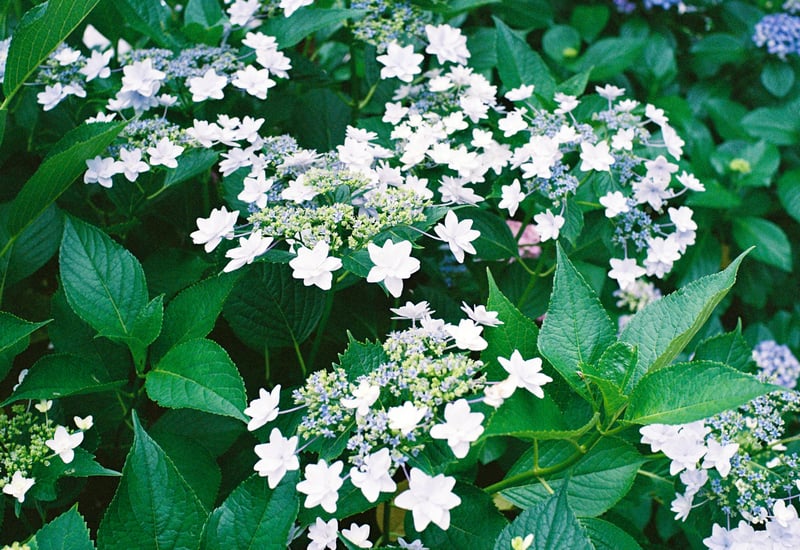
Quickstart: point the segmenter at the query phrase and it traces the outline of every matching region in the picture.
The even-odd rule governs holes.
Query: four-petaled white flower
[[[466,42],[466,38],[459,29],[446,24],[435,26],[426,24],[425,31],[429,43],[424,52],[431,54],[436,55],[439,63],[452,62],[461,65],[465,65],[470,55]]]
[[[374,265],[367,276],[367,281],[371,283],[383,282],[389,293],[394,297],[399,297],[402,292],[404,279],[408,279],[414,273],[420,269],[420,261],[410,256],[412,248],[410,241],[402,241],[396,244],[389,239],[380,247],[371,242],[367,245],[370,259]]]
[[[338,492],[344,482],[340,476],[343,469],[343,462],[337,461],[329,466],[325,460],[320,459],[317,463],[307,465],[304,471],[305,479],[296,485],[297,491],[307,495],[304,505],[307,509],[320,505],[326,512],[333,513],[337,510]]]
[[[484,431],[482,424],[484,417],[483,413],[473,413],[466,399],[460,399],[452,403],[447,404],[444,411],[445,423],[434,425],[429,432],[433,439],[446,439],[449,446],[457,458],[464,458],[469,452],[470,443],[476,441]]]
[[[120,162],[118,163],[118,167],[124,175],[128,181],[133,182],[137,179],[139,174],[143,172],[149,171],[150,167],[147,163],[142,160],[142,150],[138,148],[135,148],[130,151],[124,147],[119,150],[120,158]]]
[[[24,502],[26,493],[35,484],[35,478],[25,478],[21,471],[16,471],[13,475],[11,481],[7,483],[3,487],[3,493],[4,493],[17,499],[20,503]]]
[[[350,527],[341,531],[343,537],[347,539],[350,543],[359,548],[372,548],[372,543],[368,540],[370,532],[370,526],[366,524],[360,526],[353,522]]]
[[[223,238],[229,239],[233,237],[234,226],[238,218],[239,211],[228,212],[224,205],[219,209],[212,209],[211,215],[207,218],[197,218],[196,222],[198,229],[190,234],[194,244],[204,244],[204,248],[206,252],[211,252],[216,248]]]
[[[627,197],[618,191],[610,192],[599,198],[600,204],[605,207],[605,216],[608,218],[612,218],[618,215],[618,214],[628,212],[630,208]]]
[[[193,102],[201,102],[210,99],[224,99],[224,94],[223,89],[227,83],[227,77],[217,74],[215,70],[212,68],[206,71],[202,76],[194,77],[189,78],[187,82],[191,93]]]
[[[71,435],[65,427],[60,425],[56,427],[53,439],[48,440],[44,443],[59,456],[65,464],[71,463],[74,458],[74,449],[80,445],[84,438],[82,430]]]
[[[269,488],[274,489],[280,482],[287,471],[299,470],[299,460],[296,454],[298,439],[297,435],[287,438],[283,436],[278,428],[273,428],[270,434],[270,442],[256,445],[254,449],[260,459],[253,467],[258,472],[259,476],[267,477]]]
[[[581,150],[580,157],[582,161],[580,168],[581,171],[587,172],[591,170],[599,171],[603,172],[608,171],[610,167],[615,161],[614,157],[610,154],[610,150],[608,142],[602,141],[595,145],[585,141],[581,143]]]
[[[709,438],[706,442],[708,450],[704,457],[702,465],[704,469],[716,468],[721,477],[725,478],[730,473],[731,467],[730,460],[737,452],[739,448],[739,443],[731,443],[724,445],[720,444],[716,440]]]
[[[521,191],[521,186],[518,179],[514,179],[513,184],[502,186],[501,189],[501,200],[497,207],[508,210],[510,216],[514,216],[520,203],[526,198],[526,194]]]
[[[367,415],[372,404],[377,400],[380,395],[380,387],[376,385],[370,384],[367,380],[363,380],[356,389],[352,392],[353,398],[345,398],[341,399],[342,406],[349,409],[356,409],[356,415],[362,417]]]
[[[523,388],[540,398],[544,398],[544,393],[541,387],[547,383],[552,381],[552,378],[541,372],[542,364],[542,360],[536,357],[528,360],[524,360],[518,349],[514,351],[509,359],[498,357],[497,359],[513,380],[518,388]]]
[[[455,484],[455,479],[441,474],[430,476],[417,468],[412,468],[410,474],[409,489],[395,498],[395,505],[399,508],[409,510],[413,513],[414,528],[420,533],[432,522],[444,531],[450,527],[450,510],[461,504],[461,499],[452,490]]]
[[[354,486],[360,489],[365,498],[370,502],[374,502],[378,499],[380,492],[394,492],[396,489],[396,484],[392,479],[389,473],[392,463],[389,449],[384,447],[378,451],[365,457],[363,465],[360,468],[354,467],[350,469],[350,479]]]
[[[565,223],[565,218],[559,214],[555,215],[549,209],[542,213],[534,215],[535,226],[542,242],[549,240],[557,240],[561,229]]]
[[[449,335],[454,339],[456,347],[463,350],[480,351],[484,350],[489,345],[481,335],[484,326],[477,325],[472,319],[462,319],[458,325],[447,325],[446,329]]]
[[[416,407],[411,401],[407,401],[401,406],[396,406],[392,407],[387,411],[388,425],[390,429],[398,431],[404,435],[406,435],[413,431],[428,412],[428,407]]]
[[[338,520],[333,518],[327,522],[318,517],[313,525],[310,525],[308,529],[308,536],[310,543],[307,550],[336,550],[338,537]]]
[[[165,137],[158,142],[155,147],[148,147],[147,152],[150,157],[150,164],[154,166],[157,165],[162,165],[168,168],[177,168],[177,158],[184,151],[184,147],[172,143],[169,139]]]
[[[305,286],[315,285],[323,290],[329,290],[332,285],[332,272],[342,268],[342,260],[328,255],[330,249],[328,243],[324,241],[318,241],[312,250],[302,246],[296,251],[296,257],[291,260],[289,264],[293,271],[292,276],[296,279],[302,279]]]
[[[111,188],[113,184],[113,176],[121,171],[121,167],[119,162],[110,157],[105,157],[97,156],[92,159],[85,160],[87,169],[84,175],[84,183],[97,183],[106,188]]]
[[[610,278],[617,280],[620,289],[624,290],[640,277],[646,274],[646,270],[638,265],[635,259],[617,259],[613,258],[610,260],[611,270],[608,274]]]
[[[384,65],[380,73],[381,79],[385,79],[395,77],[405,82],[411,82],[416,74],[421,73],[420,63],[425,59],[423,55],[414,53],[414,49],[413,45],[402,47],[396,42],[392,42],[387,47],[386,54],[377,56],[377,61]]]
[[[239,247],[231,249],[226,252],[226,257],[232,259],[223,269],[224,272],[231,272],[241,267],[246,264],[251,264],[257,256],[265,253],[270,247],[274,240],[271,236],[265,237],[259,232],[254,232],[248,237],[243,237],[239,239]]]
[[[481,325],[493,327],[505,324],[498,319],[498,312],[494,311],[488,311],[484,305],[477,305],[472,308],[468,306],[466,302],[462,302],[461,310],[466,313],[468,317],[476,323]]]
[[[447,243],[458,263],[463,263],[466,252],[472,254],[477,253],[471,242],[480,237],[480,232],[472,228],[473,221],[469,219],[459,222],[454,212],[450,209],[445,217],[444,223],[440,223],[435,226],[434,230],[441,240]]]
[[[281,385],[279,384],[270,392],[263,388],[259,389],[259,397],[250,402],[249,406],[244,409],[244,414],[251,418],[247,427],[249,431],[254,431],[277,418],[279,411],[279,406]]]

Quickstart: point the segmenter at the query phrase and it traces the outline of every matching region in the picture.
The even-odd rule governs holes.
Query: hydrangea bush
[[[768,310],[780,289],[754,289],[765,265],[792,272],[790,228],[770,209],[768,187],[783,161],[791,169],[793,138],[770,139],[737,128],[739,103],[718,97],[714,54],[734,63],[716,24],[742,35],[766,90],[786,105],[764,104],[747,115],[760,132],[795,134],[776,112],[793,106],[793,1],[776,10],[735,2],[562,3],[263,0],[50,0],[44,3],[17,2],[1,11],[0,171],[7,184],[0,192],[0,507],[1,543],[11,548],[396,548],[495,548],[796,547],[800,542],[797,428],[800,327],[796,312]],[[777,196],[789,216],[796,216],[796,169],[781,175]]]

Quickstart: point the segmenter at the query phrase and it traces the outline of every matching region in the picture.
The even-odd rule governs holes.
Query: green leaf
[[[516,88],[523,84],[530,85],[535,85],[535,93],[539,96],[548,99],[552,98],[555,88],[555,81],[548,67],[537,53],[532,50],[530,46],[499,19],[495,17],[494,21],[496,29],[498,70],[503,85],[508,89]]]
[[[134,430],[133,444],[126,459],[120,484],[100,524],[97,537],[98,546],[102,548],[136,548],[140,550],[157,550],[165,548],[198,548],[203,527],[208,515],[207,510],[171,460],[157,443],[144,431],[135,412],[132,417]]]
[[[205,509],[209,510],[214,507],[221,484],[221,470],[214,457],[209,451],[197,442],[180,434],[174,434],[154,433],[151,428],[150,436],[162,449],[173,463],[180,474],[192,489],[202,503]]]
[[[0,311],[0,381],[2,381],[8,373],[11,368],[14,357],[23,351],[28,347],[30,334],[42,327],[46,325],[49,321],[41,322],[38,323],[26,321],[9,313]]]
[[[432,523],[419,535],[424,545],[429,548],[475,549],[490,548],[495,539],[508,524],[507,520],[499,512],[492,501],[491,497],[481,490],[473,486],[463,483],[457,483],[453,491],[461,498],[461,503],[450,511],[450,527],[445,531]],[[405,522],[408,527],[413,527],[412,514],[408,511]],[[416,529],[405,529],[410,534],[409,539],[416,538]]]
[[[733,286],[738,268],[747,252],[736,258],[723,272],[704,277],[669,295],[650,304],[633,316],[619,336],[619,340],[637,348],[639,354],[636,367],[623,389],[625,393],[629,393],[649,370],[655,371],[671,363],[706,322],[713,310]]]
[[[650,424],[654,423],[677,424],[696,421],[742,405],[748,401],[766,393],[782,389],[781,387],[760,382],[756,377],[739,371],[727,365],[711,361],[696,361],[688,363],[678,363],[647,374],[633,391],[625,417],[627,421],[639,424]]]
[[[760,75],[761,82],[767,90],[774,96],[779,97],[783,97],[790,91],[794,84],[795,80],[795,73],[791,65],[782,61],[771,61],[765,65]]]
[[[489,293],[486,309],[498,312],[498,319],[504,323],[495,327],[487,327],[484,334],[488,346],[482,353],[481,357],[488,366],[489,372],[497,374],[496,379],[504,378],[507,374],[496,362],[497,357],[509,358],[517,349],[524,359],[530,359],[540,354],[536,344],[539,333],[538,328],[534,322],[522,313],[503,295],[490,272],[487,270]]]
[[[217,0],[189,0],[184,9],[184,25],[183,30],[187,37],[193,40],[210,44],[217,45],[224,31],[224,23],[226,19]]]
[[[382,346],[379,342],[373,342],[367,341],[363,343],[356,341],[348,331],[348,346],[343,354],[338,354],[338,365],[345,370],[349,381],[354,382],[359,376],[367,374],[374,371],[382,364],[388,361],[388,357]]]
[[[476,252],[476,257],[486,261],[504,260],[518,257],[518,249],[516,240],[504,220],[494,214],[475,208],[471,208],[467,210],[462,210],[459,214],[463,213],[461,220],[471,219],[474,223],[471,228],[480,232],[479,238],[473,242]]]
[[[751,348],[747,343],[742,335],[740,322],[734,331],[714,336],[705,340],[698,345],[694,355],[694,360],[705,360],[714,361],[726,364],[738,370],[746,372],[752,363],[751,354]]]
[[[192,339],[205,337],[212,331],[221,312],[224,303],[238,279],[239,273],[231,273],[209,278],[183,290],[169,302],[165,312],[163,326],[161,334],[151,348],[154,357],[159,358],[176,345]]]
[[[616,341],[616,331],[614,325],[606,313],[595,293],[569,260],[560,245],[557,245],[557,265],[552,293],[547,315],[542,325],[538,343],[541,353],[565,379],[573,389],[584,397],[588,397],[588,390],[579,373],[582,364],[591,364],[598,360],[607,347]]]
[[[800,223],[800,169],[796,169],[785,172],[778,181],[777,187],[778,195],[781,203],[788,214],[793,218]]]
[[[626,532],[610,522],[596,518],[586,518],[580,520],[581,525],[584,527],[592,543],[594,550],[641,550],[641,546]]]
[[[161,47],[174,47],[180,45],[173,37],[175,33],[171,32],[168,27],[172,15],[169,6],[159,0],[116,0],[113,4],[126,24],[138,32],[148,37]]]
[[[203,548],[214,549],[227,547],[246,549],[281,550],[286,549],[289,535],[299,509],[299,498],[295,487],[299,479],[298,472],[288,472],[274,490],[268,488],[266,479],[254,475],[242,482],[210,516],[204,529]]]
[[[262,28],[262,32],[276,38],[280,48],[285,49],[295,45],[305,38],[320,30],[330,26],[337,26],[348,19],[359,20],[367,11],[359,10],[332,8],[324,9],[308,7],[299,9],[289,17],[276,17],[269,19]]]
[[[173,408],[189,408],[239,419],[246,422],[247,418],[242,411],[246,406],[246,396],[244,384],[235,366],[225,350],[213,341],[204,339],[195,339],[180,344],[169,351],[147,375],[145,386],[149,397],[163,406]]]
[[[576,518],[574,513],[568,504],[566,491],[563,489],[556,494],[524,511],[507,527],[503,531],[497,539],[494,546],[495,550],[510,550],[512,539],[519,537],[523,539],[529,534],[533,534],[533,542],[529,550],[594,550],[584,530]]]
[[[36,550],[94,550],[94,545],[91,540],[89,530],[85,521],[78,511],[76,505],[41,528],[34,536]]]
[[[566,419],[550,395],[546,394],[544,398],[540,399],[524,389],[519,389],[509,398],[492,414],[487,423],[481,439],[497,436],[511,436],[523,439],[558,439],[578,434],[579,430],[570,428],[567,424]]]
[[[603,354],[596,363],[583,365],[584,374],[586,378],[596,384],[600,390],[603,397],[605,410],[609,414],[613,414],[621,408],[627,401],[627,395],[623,390],[628,384],[629,378],[634,372],[638,357],[636,349],[622,342],[616,342],[605,350]]]
[[[746,55],[746,51],[741,39],[730,34],[718,33],[708,35],[693,44],[691,48],[693,66],[698,75],[704,78],[710,77],[718,73],[724,63],[742,63]]]
[[[584,40],[591,42],[597,37],[609,21],[610,11],[608,7],[604,5],[577,5],[572,11],[570,18],[570,25],[579,31]]]
[[[258,351],[263,351],[265,346],[272,347],[299,345],[311,334],[323,312],[325,299],[323,291],[315,287],[305,287],[302,282],[292,278],[290,268],[286,265],[259,263],[252,266],[238,282],[231,293],[223,309],[223,314],[237,336],[247,345]]]
[[[794,116],[797,108],[773,108],[763,107],[751,111],[743,117],[742,122],[744,128],[751,137],[764,140],[768,143],[775,145],[791,145],[797,142],[800,137],[800,125]]]
[[[86,124],[68,132],[53,148],[34,174],[26,183],[12,202],[5,220],[5,225],[10,243],[19,238],[20,234],[51,206],[60,195],[64,193],[76,178],[86,170],[85,161],[103,152],[127,123],[102,123]],[[0,257],[7,251],[0,251]]]
[[[591,79],[596,81],[609,79],[631,67],[638,59],[645,43],[644,39],[620,37],[621,38],[608,38],[602,39],[592,44],[580,58],[569,67],[576,72],[591,70]]]
[[[0,294],[2,294],[2,288],[21,280],[34,273],[51,259],[58,249],[63,231],[63,223],[64,217],[61,211],[52,204],[23,231],[16,238],[4,256],[0,257]],[[0,249],[4,248],[9,242],[10,238],[4,226],[0,222]],[[0,220],[6,219],[10,210],[10,203],[0,205]]]
[[[551,58],[559,62],[575,57],[579,53],[581,45],[581,36],[575,28],[567,25],[555,25],[547,30],[543,36],[542,41],[542,47],[545,53]]]
[[[50,0],[45,4],[35,7],[25,14],[13,34],[6,61],[3,89],[7,101],[14,95],[48,55],[72,32],[97,4],[100,0]]]
[[[593,517],[604,513],[617,503],[630,489],[640,467],[646,460],[630,444],[615,438],[604,438],[571,468],[547,478],[547,485],[538,482],[530,485],[514,487],[502,492],[503,497],[520,508],[527,509],[549,498],[553,490],[559,492],[564,485],[569,505],[576,515],[583,517]]]
[[[106,368],[97,358],[89,356],[81,356],[64,353],[43,356],[30,369],[27,375],[9,399],[2,403],[3,405],[23,399],[51,399],[77,395],[82,395],[107,391],[125,384],[127,380],[113,378]]]
[[[208,149],[194,149],[186,152],[179,157],[177,168],[168,171],[164,180],[164,187],[170,187],[176,185],[208,171],[217,161],[219,156],[218,152]]]
[[[67,218],[59,256],[60,274],[67,301],[75,313],[102,335],[113,339],[131,337],[140,312],[149,304],[144,273],[138,260],[130,253],[99,229],[74,218]]]
[[[740,248],[745,249],[754,247],[752,254],[753,258],[787,272],[792,271],[792,249],[788,237],[781,227],[770,221],[761,218],[745,216],[741,217],[736,216],[733,220],[733,237]]]

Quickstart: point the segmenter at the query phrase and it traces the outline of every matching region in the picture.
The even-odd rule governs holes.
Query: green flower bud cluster
[[[263,235],[298,243],[310,248],[320,241],[328,242],[332,254],[343,254],[345,248],[356,250],[363,248],[379,233],[393,227],[406,226],[426,220],[424,210],[430,203],[417,195],[413,190],[400,188],[373,189],[373,183],[357,172],[345,170],[312,168],[302,174],[303,185],[313,190],[315,194],[313,198],[299,204],[279,197],[277,190],[271,191],[275,199],[264,208],[252,214],[248,219]]]
[[[398,42],[402,44],[412,43],[424,37],[424,25],[430,17],[418,7],[406,0],[355,0],[350,4],[353,9],[365,10],[365,16],[353,23],[353,34],[355,38],[375,46],[379,53],[383,53],[391,42]]]
[[[26,477],[31,477],[34,469],[37,465],[49,466],[49,459],[53,454],[52,450],[44,442],[53,438],[55,431],[55,426],[50,419],[34,410],[26,410],[25,405],[12,405],[10,417],[5,411],[0,411],[0,489],[10,482],[15,472],[19,471]]]
[[[454,353],[447,351],[450,338],[441,322],[435,322],[426,328],[418,327],[391,333],[382,346],[386,358],[377,367],[351,381],[345,368],[337,366],[330,371],[320,371],[311,375],[304,386],[293,393],[295,403],[308,408],[297,430],[298,435],[307,440],[317,437],[342,439],[342,435],[350,433],[345,447],[352,465],[361,466],[369,455],[388,447],[393,461],[398,467],[424,448],[430,429],[438,420],[445,405],[463,397],[481,392],[487,383],[480,371],[484,365],[462,352]],[[400,427],[395,423],[398,417],[406,414],[420,415],[407,426]]]

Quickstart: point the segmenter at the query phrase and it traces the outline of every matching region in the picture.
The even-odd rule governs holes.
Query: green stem
[[[585,444],[577,445],[577,451],[560,463],[546,467],[539,467],[534,462],[534,466],[531,470],[506,478],[483,489],[486,493],[493,494],[497,493],[509,488],[526,484],[530,481],[535,479],[552,475],[558,473],[567,469],[580,460],[599,440],[602,436],[599,432],[595,432]],[[599,417],[598,415],[594,415],[588,424],[581,429],[582,432],[586,431],[596,424]],[[537,447],[534,447],[534,451],[537,452]]]
[[[292,340],[294,348],[301,370],[302,375],[305,380],[307,373],[307,367],[301,352],[299,345],[297,341],[292,334]]]

